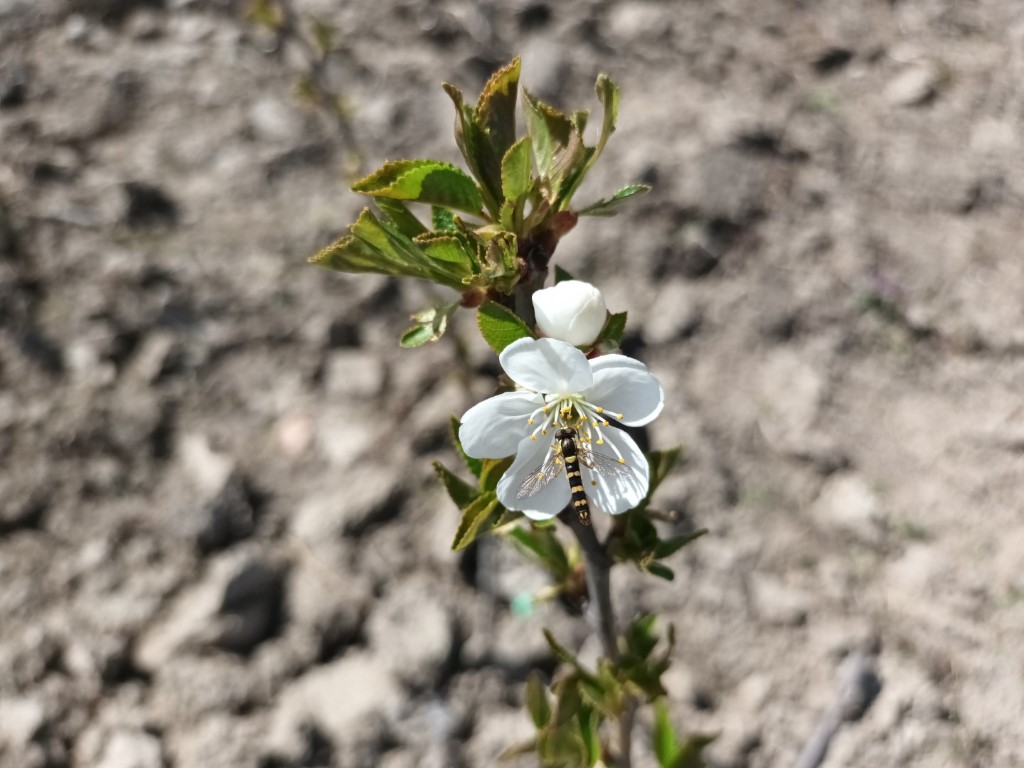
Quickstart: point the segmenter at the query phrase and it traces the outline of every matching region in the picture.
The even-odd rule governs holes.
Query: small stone
[[[428,590],[423,582],[407,580],[395,585],[374,608],[367,625],[367,632],[372,647],[384,658],[395,675],[408,684],[420,687],[429,685],[442,677],[453,649],[454,635],[454,617],[444,603],[435,597],[435,589]]]
[[[303,412],[292,412],[283,415],[276,424],[275,431],[278,446],[282,454],[289,458],[297,458],[304,454],[311,444],[315,433],[315,426],[310,416]]]
[[[851,534],[867,543],[878,544],[885,536],[886,516],[880,500],[877,495],[860,475],[848,472],[833,475],[826,482],[812,508],[815,519]]]
[[[886,101],[893,105],[906,107],[923,105],[931,100],[937,93],[942,77],[942,71],[938,66],[932,63],[917,63],[909,66],[891,80],[885,89],[884,94]]]
[[[164,764],[161,743],[157,737],[144,731],[132,730],[120,730],[111,734],[96,768],[162,768]]]

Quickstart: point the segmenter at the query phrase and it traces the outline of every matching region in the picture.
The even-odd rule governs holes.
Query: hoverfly
[[[590,525],[590,513],[589,504],[581,474],[580,463],[596,474],[611,478],[636,479],[635,471],[620,460],[595,452],[586,444],[579,441],[577,430],[569,426],[558,430],[555,435],[556,442],[543,463],[532,472],[516,491],[516,499],[528,498],[538,493],[565,469],[571,492],[572,505],[583,525]]]

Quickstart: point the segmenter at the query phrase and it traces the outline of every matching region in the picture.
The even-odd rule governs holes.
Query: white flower
[[[517,492],[556,447],[554,436],[560,427],[575,427],[581,447],[617,460],[632,471],[598,474],[584,464],[580,468],[590,502],[607,513],[618,514],[637,506],[647,494],[650,470],[643,454],[631,436],[610,424],[609,418],[627,426],[642,426],[653,420],[663,408],[664,397],[661,385],[641,362],[615,353],[590,360],[571,344],[549,338],[539,339],[524,338],[512,343],[498,356],[503,369],[518,386],[517,391],[500,394],[478,404],[464,414],[459,436],[466,454],[479,458],[500,458],[515,454],[515,460],[497,485],[498,500],[509,509],[520,510],[533,519],[548,519],[559,513],[570,501],[570,487],[564,476],[555,478],[534,495],[517,500]]]
[[[533,304],[538,328],[545,336],[563,341],[575,346],[589,345],[596,340],[606,321],[607,309],[602,293],[590,283],[568,279],[533,294]]]

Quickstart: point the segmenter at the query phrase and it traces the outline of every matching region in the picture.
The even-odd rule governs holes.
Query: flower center
[[[610,426],[605,416],[604,408],[588,401],[582,393],[572,394],[549,394],[544,396],[544,405],[531,413],[528,418],[528,424],[534,427],[531,433],[531,439],[536,440],[538,434],[547,436],[549,428],[569,427],[576,430],[579,441],[584,444],[605,445],[605,440],[602,428]],[[614,445],[609,444],[619,461],[624,463],[624,459]],[[623,413],[612,414],[618,419],[623,419]]]

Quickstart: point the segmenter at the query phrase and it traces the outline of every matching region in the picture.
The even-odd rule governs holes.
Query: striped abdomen
[[[561,450],[571,491],[572,505],[578,516],[580,522],[585,525],[590,525],[590,513],[589,504],[582,479],[576,443],[572,437],[566,437],[561,440]]]

